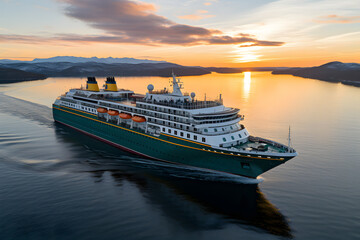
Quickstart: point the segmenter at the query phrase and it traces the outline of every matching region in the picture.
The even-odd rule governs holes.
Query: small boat
[[[125,113],[121,113],[119,114],[120,118],[125,119],[130,119],[133,117],[129,114]]]
[[[107,109],[99,107],[98,109],[97,107],[97,112],[100,113],[106,113],[109,111]]]
[[[135,122],[139,123],[146,122],[146,118],[144,117],[139,116],[135,116],[131,118],[133,119],[132,120]]]
[[[112,116],[116,116],[119,115],[119,112],[115,110],[109,110],[107,113]]]

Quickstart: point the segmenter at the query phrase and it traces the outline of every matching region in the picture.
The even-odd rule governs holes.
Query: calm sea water
[[[195,91],[198,99],[215,98],[221,93],[226,105],[240,108],[245,117],[245,125],[251,134],[286,143],[288,128],[291,124],[293,146],[299,152],[299,156],[252,181],[239,177],[199,171],[143,159],[119,150],[53,122],[50,106],[55,98],[70,88],[85,85],[85,79],[75,78],[58,78],[0,86],[0,239],[288,239],[360,239],[360,88],[282,75],[272,75],[266,71],[241,74],[213,74],[197,77],[182,77],[186,92]],[[137,93],[145,93],[147,85],[151,83],[157,88],[168,87],[169,78],[151,77],[116,78],[119,87],[134,89]],[[98,83],[103,84],[104,79],[100,78]]]

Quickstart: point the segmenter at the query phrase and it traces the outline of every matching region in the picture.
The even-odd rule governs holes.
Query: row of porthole
[[[214,128],[214,132],[218,132],[218,129],[216,128]],[[208,129],[204,129],[204,132],[208,132]],[[231,126],[230,125],[230,129],[233,130],[233,127]],[[222,128],[221,127],[222,131],[226,131],[224,130],[226,129]]]
[[[89,107],[86,107],[80,106],[80,109],[83,110],[93,112],[95,112],[95,110]],[[62,102],[63,105],[66,105],[72,107],[76,109],[77,107],[77,105],[72,103]]]
[[[184,137],[184,133],[180,131],[179,132],[179,136]],[[178,131],[176,130],[174,130],[174,135],[178,136]],[[186,136],[189,140],[191,137],[191,136],[188,132]],[[193,137],[194,140],[197,140],[197,135],[194,134]],[[202,142],[206,142],[206,138],[204,137],[202,137]],[[172,132],[172,130],[170,129],[168,129],[168,133],[171,134]],[[165,128],[161,129],[164,131],[162,132],[165,132]]]
[[[228,140],[224,137],[223,136],[223,141],[225,142]],[[240,133],[238,134],[239,138],[243,138],[242,137]],[[231,136],[231,139],[234,140],[235,140],[234,136]],[[248,133],[244,132],[244,135],[247,136],[247,134]]]
[[[248,155],[250,154],[246,155],[239,154],[229,153],[232,155],[242,156],[249,157],[255,157],[257,156]],[[203,150],[205,150],[210,152],[214,151],[212,152],[217,152],[216,150],[212,150],[203,148]],[[266,156],[261,156],[259,155],[256,157],[261,158],[265,158],[265,157]],[[268,155],[266,158],[271,159],[270,155],[269,157]],[[284,160],[284,158],[278,158],[280,160]],[[218,152],[221,153],[225,153],[222,151]],[[276,158],[272,158],[275,159],[276,159]]]

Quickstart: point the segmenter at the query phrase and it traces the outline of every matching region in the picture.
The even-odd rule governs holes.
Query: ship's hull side
[[[126,128],[99,119],[96,115],[62,106],[53,105],[53,116],[55,121],[59,122],[112,145],[136,154],[153,159],[192,166],[224,172],[255,178],[259,175],[285,162],[291,158],[277,159],[273,159],[239,156],[230,152],[220,152],[213,149],[209,145],[198,143],[168,135],[162,134],[158,137],[148,134],[144,132]]]

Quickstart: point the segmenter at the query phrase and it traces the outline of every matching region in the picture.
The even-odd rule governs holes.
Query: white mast
[[[172,94],[178,96],[183,96],[182,91],[181,93],[181,88],[182,86],[180,80],[181,79],[177,79],[176,76],[172,70],[172,79],[173,77],[172,82],[173,90]],[[180,83],[180,87],[179,85]]]
[[[290,152],[291,142],[291,137],[290,124],[289,127],[288,140],[288,152]]]

